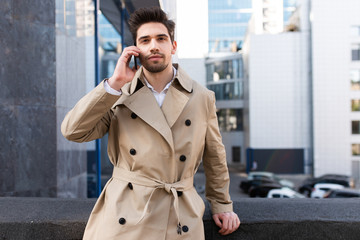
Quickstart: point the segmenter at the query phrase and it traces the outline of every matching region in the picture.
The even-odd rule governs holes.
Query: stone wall
[[[234,203],[234,210],[239,216],[242,222],[239,229],[235,232],[227,236],[218,235],[218,228],[213,221],[207,203],[204,218],[205,235],[207,240],[218,239],[248,239],[265,240],[272,239],[290,239],[298,240],[309,239],[314,240],[321,239],[348,239],[359,239],[360,231],[360,208],[359,199],[248,199],[243,199]],[[19,240],[38,239],[64,240],[69,239],[81,239],[88,217],[96,199],[13,198],[0,198],[0,239],[15,239]]]
[[[59,196],[86,197],[86,146],[67,143],[60,134],[60,125],[65,113],[85,92],[85,68],[84,57],[85,47],[82,41],[84,37],[72,36],[73,42],[64,40],[71,38],[66,34],[62,34],[57,23],[56,9],[65,8],[60,4],[66,4],[64,0],[35,1],[17,0],[0,0],[0,150],[0,196],[43,196],[54,197]],[[75,83],[70,87],[69,82]]]

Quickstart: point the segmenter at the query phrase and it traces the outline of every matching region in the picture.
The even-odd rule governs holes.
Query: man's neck
[[[161,72],[155,73],[153,73],[148,71],[144,68],[143,67],[143,72],[146,79],[154,89],[156,91],[160,93],[171,80],[172,80],[173,76],[173,67],[171,63],[167,66],[168,67]]]

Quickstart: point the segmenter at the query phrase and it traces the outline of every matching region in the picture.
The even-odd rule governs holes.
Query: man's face
[[[167,68],[172,62],[171,55],[176,53],[176,44],[175,40],[172,44],[167,28],[161,23],[151,22],[141,25],[137,31],[137,40],[136,38],[137,46],[141,52],[139,57],[140,61],[144,68],[150,72],[155,73],[160,72]]]

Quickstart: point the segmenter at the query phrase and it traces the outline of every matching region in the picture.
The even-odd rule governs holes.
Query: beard
[[[169,63],[159,62],[161,61],[151,62],[147,59],[149,58],[154,54],[150,54],[146,56],[141,55],[139,56],[140,62],[144,68],[148,71],[152,73],[157,73],[161,72],[167,68],[168,64]],[[156,53],[156,55],[160,55],[164,61],[165,58],[165,55],[160,53]]]

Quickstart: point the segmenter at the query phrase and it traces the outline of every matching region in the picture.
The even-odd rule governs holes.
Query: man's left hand
[[[226,212],[222,213],[218,213],[213,215],[213,219],[218,227],[220,227],[219,233],[222,235],[227,235],[237,230],[240,225],[240,221],[236,213],[232,212]]]

